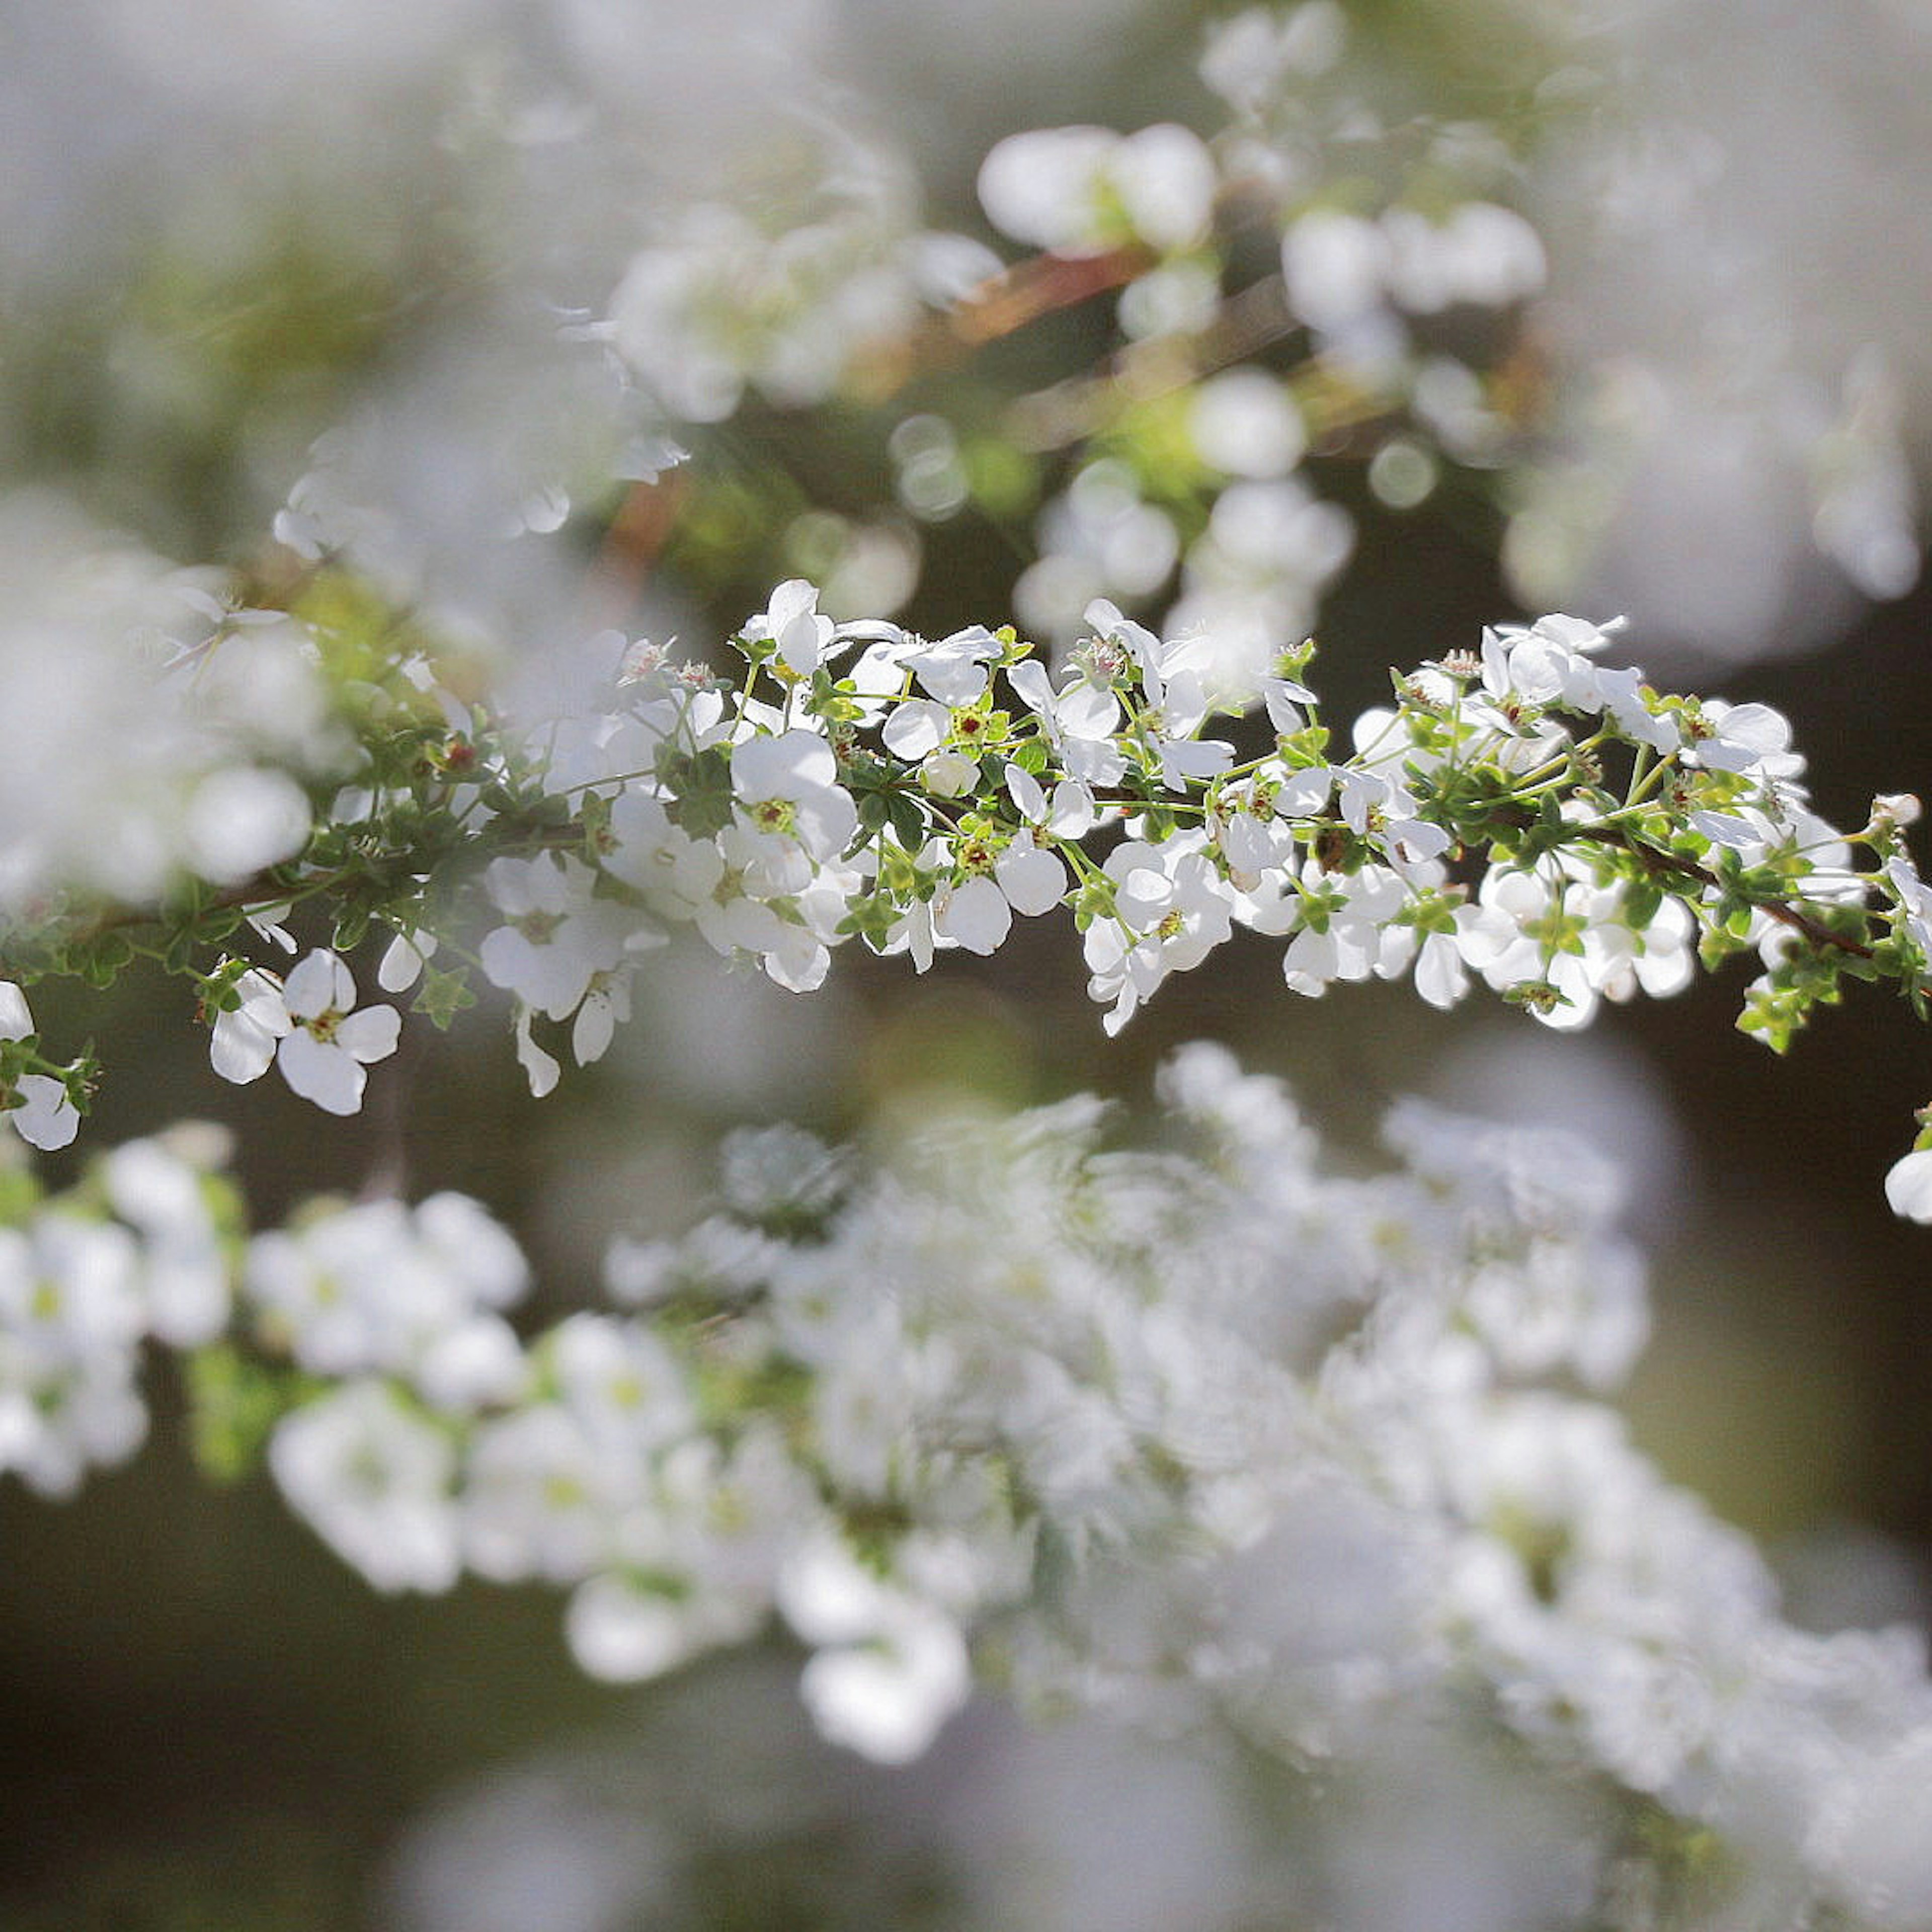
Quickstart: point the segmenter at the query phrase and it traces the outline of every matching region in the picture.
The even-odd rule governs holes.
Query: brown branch
[[[1679,855],[1658,848],[1634,837],[1622,828],[1607,826],[1576,827],[1575,837],[1615,847],[1636,859],[1647,871],[1689,878],[1713,890],[1724,890],[1722,882],[1705,868]],[[1834,950],[1869,961],[1875,957],[1874,949],[1867,944],[1838,932],[1810,915],[1783,901],[1750,901],[1770,919],[1799,934],[1816,948]]]

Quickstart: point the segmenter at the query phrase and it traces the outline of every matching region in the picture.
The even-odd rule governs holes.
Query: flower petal
[[[1067,875],[1063,861],[1053,853],[1035,848],[1015,846],[1000,857],[994,867],[999,887],[1015,910],[1028,916],[1042,914],[1058,904],[1068,889]]]
[[[22,990],[15,982],[0,981],[0,1040],[18,1040],[32,1035],[35,1029]]]
[[[357,1010],[340,1022],[334,1034],[335,1042],[358,1060],[368,1064],[386,1058],[396,1051],[401,1024],[400,1012],[391,1006],[376,1005]]]
[[[1886,1199],[1895,1215],[1921,1222],[1932,1222],[1932,1148],[1916,1148],[1893,1164],[1884,1183]]]
[[[335,1044],[322,1042],[306,1030],[298,1029],[281,1041],[276,1052],[277,1063],[291,1090],[328,1112],[340,1116],[352,1116],[360,1110],[366,1081],[362,1066],[350,1053]]]
[[[298,1019],[313,1021],[332,1009],[346,1012],[356,1004],[353,979],[340,959],[332,952],[320,949],[310,952],[286,975],[282,994],[289,1013]]]
[[[957,886],[935,908],[934,928],[976,953],[988,956],[994,952],[1011,929],[1012,910],[1006,897],[993,879],[978,876]]]
[[[67,1146],[76,1138],[80,1120],[62,1082],[46,1075],[26,1074],[19,1078],[16,1089],[26,1104],[7,1115],[22,1138],[34,1148],[50,1151]]]

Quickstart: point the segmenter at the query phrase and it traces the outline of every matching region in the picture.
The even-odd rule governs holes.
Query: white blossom
[[[392,1054],[398,1042],[401,1018],[394,1008],[377,1006],[356,1010],[355,982],[346,964],[332,952],[320,950],[310,952],[289,972],[279,996],[290,1024],[275,1047],[275,1062],[292,1090],[327,1112],[345,1116],[359,1112],[366,1081],[365,1066]]]

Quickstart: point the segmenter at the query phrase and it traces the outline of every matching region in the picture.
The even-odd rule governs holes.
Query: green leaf
[[[1665,896],[1662,886],[1655,880],[1646,878],[1627,886],[1624,896],[1624,920],[1631,929],[1640,932],[1646,931],[1654,921]]]
[[[467,968],[460,966],[446,970],[426,966],[422,982],[413,1003],[412,1010],[425,1015],[440,1030],[447,1031],[458,1012],[477,1004],[477,997],[469,988]]]
[[[245,1357],[230,1343],[219,1342],[194,1352],[186,1361],[191,1448],[198,1466],[212,1482],[230,1485],[248,1474],[259,1463],[267,1437],[287,1406],[279,1381],[270,1371]]]
[[[888,815],[896,837],[908,851],[916,852],[925,842],[928,824],[926,812],[916,800],[904,792],[890,794],[887,802]]]

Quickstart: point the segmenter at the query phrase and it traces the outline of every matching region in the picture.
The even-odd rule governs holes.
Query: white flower
[[[63,1082],[50,1076],[27,1073],[19,1077],[14,1088],[23,1104],[7,1113],[6,1118],[26,1142],[42,1150],[54,1150],[70,1145],[79,1131],[80,1117]]]
[[[454,1585],[460,1568],[456,1514],[450,1493],[456,1458],[446,1432],[409,1409],[385,1384],[362,1379],[288,1414],[277,1426],[269,1444],[269,1466],[290,1505],[379,1590],[440,1592]]]
[[[158,1141],[142,1140],[125,1142],[108,1155],[101,1170],[114,1211],[138,1230],[142,1239],[146,1295],[150,1326],[157,1336],[177,1346],[194,1346],[212,1340],[225,1326],[230,1306],[229,1270],[218,1228],[206,1198],[201,1168]]]
[[[574,1012],[600,976],[614,974],[634,942],[662,943],[616,902],[595,896],[596,872],[568,854],[548,854],[526,860],[503,857],[493,860],[485,872],[485,886],[507,922],[485,935],[478,955],[491,982],[514,994],[529,1008],[560,1021]]]
[[[940,1610],[875,1580],[836,1542],[822,1536],[800,1549],[782,1568],[778,1576],[778,1602],[788,1622],[802,1640],[821,1647],[802,1674],[801,1694],[819,1730],[827,1738],[880,1762],[904,1763],[922,1753],[946,1720],[964,1704],[970,1690],[970,1663],[958,1628]]]
[[[293,1024],[284,997],[284,989],[273,976],[260,969],[250,969],[236,985],[241,1004],[218,1014],[213,1023],[210,1052],[212,1066],[218,1076],[235,1084],[248,1084],[262,1076],[274,1060],[279,1042],[289,1034]]]
[[[1687,760],[1710,770],[1750,774],[1768,778],[1796,777],[1803,771],[1804,760],[1790,749],[1792,733],[1789,721],[1772,706],[1756,703],[1733,706],[1715,699],[1705,700],[1700,708],[1700,721],[1685,754]]]
[[[1406,898],[1402,882],[1393,872],[1379,866],[1366,866],[1353,874],[1330,875],[1312,859],[1302,869],[1298,907],[1299,926],[1283,956],[1283,979],[1291,989],[1309,997],[1319,997],[1334,981],[1355,982],[1398,970],[1404,962],[1406,930],[1390,924]]]
[[[1165,786],[1177,792],[1186,792],[1190,782],[1216,777],[1233,762],[1233,746],[1221,740],[1197,740],[1194,736],[1210,709],[1199,666],[1208,660],[1209,648],[1203,639],[1192,638],[1163,642],[1144,627],[1126,618],[1110,601],[1097,598],[1088,608],[1084,618],[1099,637],[1126,647],[1140,670],[1146,706],[1139,722],[1153,745]]]
[[[62,1497],[74,1492],[89,1466],[118,1462],[137,1447],[146,1430],[146,1412],[134,1386],[143,1316],[136,1244],[125,1228],[57,1213],[40,1216],[25,1231],[0,1228],[0,1470],[13,1468],[40,1493]]]
[[[4,1117],[29,1144],[49,1152],[69,1145],[78,1132],[80,1119],[63,1082],[48,1075],[28,1073],[19,1077],[14,1089],[21,1104],[8,1110]],[[24,994],[15,982],[0,981],[0,1040],[20,1040],[32,1036],[35,1030]]]
[[[1513,697],[1538,705],[1557,702],[1582,711],[1601,709],[1598,682],[1603,674],[1589,657],[1603,649],[1624,622],[1620,617],[1600,626],[1577,617],[1558,614],[1543,616],[1531,626],[1504,626],[1486,629],[1482,638],[1483,688],[1497,701]]]
[[[799,728],[774,736],[753,738],[739,743],[730,754],[733,790],[740,822],[747,830],[775,842],[781,838],[794,841],[809,859],[825,862],[836,859],[849,843],[857,826],[856,810],[850,796],[838,785],[836,758],[826,741],[812,731]]]
[[[976,625],[960,631],[906,656],[905,663],[932,700],[954,710],[973,705],[986,694],[990,679],[989,665],[999,659],[1004,649],[998,638],[983,626]]]
[[[955,749],[938,749],[928,753],[920,763],[918,775],[921,788],[933,796],[949,799],[963,797],[972,790],[978,780],[979,769],[976,761],[964,752]]]
[[[1894,1162],[1887,1174],[1884,1186],[1887,1202],[1896,1215],[1918,1222],[1932,1223],[1932,1148],[1916,1148]]]
[[[359,1111],[366,1082],[365,1067],[396,1051],[401,1018],[394,1008],[380,1006],[355,1010],[356,988],[348,968],[334,952],[317,949],[292,968],[283,986],[282,999],[292,1025],[276,1047],[276,1062],[291,1089],[329,1113],[346,1116]]]
[[[558,1582],[580,1580],[612,1561],[614,1526],[636,1486],[637,1470],[623,1459],[611,1456],[574,1414],[556,1402],[540,1402],[484,1424],[472,1439],[464,1487],[462,1531],[465,1558],[472,1570],[500,1582],[540,1576]]]
[[[588,1432],[608,1454],[618,1458],[659,1450],[688,1433],[696,1424],[696,1412],[681,1366],[645,1324],[582,1312],[568,1318],[550,1333],[546,1358],[562,1400]]]
[[[1089,995],[1098,1002],[1114,1001],[1102,1024],[1110,1035],[1118,1032],[1140,1003],[1149,998],[1170,971],[1190,970],[1230,934],[1233,906],[1230,892],[1205,854],[1203,835],[1183,832],[1157,847],[1131,841],[1114,848],[1104,868],[1116,884],[1116,917],[1096,919],[1086,932],[1083,948],[1090,974]]]
[[[818,589],[807,580],[796,579],[782,583],[774,590],[766,611],[748,620],[741,634],[748,640],[772,641],[783,664],[802,677],[818,668],[835,635],[832,620],[817,614]]]
[[[415,1376],[452,1336],[468,1335],[462,1347],[428,1373],[442,1379],[490,1370],[501,1354],[501,1341],[472,1329],[482,1310],[508,1305],[528,1286],[528,1267],[513,1239],[474,1201],[448,1192],[430,1197],[412,1211],[393,1199],[368,1202],[310,1220],[296,1228],[266,1231],[248,1245],[244,1286],[271,1339],[313,1372],[337,1376],[375,1370]]]
[[[995,146],[982,164],[977,183],[980,200],[993,224],[1014,238],[1065,255],[1096,252],[1118,244],[1123,219],[1129,232],[1158,250],[1182,250],[1202,237],[1211,218],[1216,176],[1212,157],[1198,136],[1175,124],[1162,123],[1126,137],[1100,127],[1076,126],[1032,130],[1008,137]]]
[[[1009,682],[1040,720],[1056,755],[1070,778],[1088,785],[1107,785],[1118,781],[1125,770],[1124,760],[1113,740],[1121,717],[1119,700],[1107,684],[1077,674],[1056,694],[1044,667],[1030,658],[1011,667],[1006,674]]]

